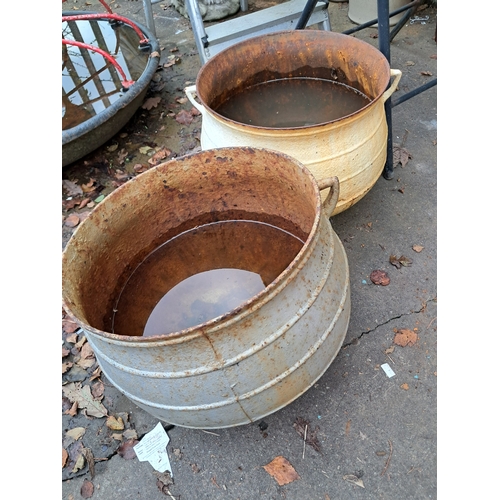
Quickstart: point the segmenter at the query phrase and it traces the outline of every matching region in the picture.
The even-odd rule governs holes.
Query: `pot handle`
[[[184,91],[186,95],[189,100],[198,111],[202,114],[204,114],[205,110],[205,108],[201,105],[194,99],[194,95],[196,92],[196,85],[192,85],[185,88]]]
[[[401,70],[395,69],[391,69],[390,72],[390,77],[395,76],[394,80],[390,86],[382,95],[382,101],[385,102],[393,93],[396,89],[399,82],[401,78],[402,74]]]
[[[329,219],[333,214],[339,197],[340,186],[338,177],[330,177],[317,181],[318,186],[320,191],[327,188],[331,188],[325,200],[322,205],[324,212]]]

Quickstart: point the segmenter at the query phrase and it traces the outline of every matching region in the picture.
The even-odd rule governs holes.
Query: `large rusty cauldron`
[[[250,423],[278,410],[297,398],[316,382],[334,360],[345,337],[350,315],[350,291],[348,265],[345,251],[329,220],[334,210],[338,194],[338,179],[330,178],[317,182],[309,171],[296,160],[280,152],[251,148],[221,148],[189,155],[161,164],[121,186],[100,203],[75,232],[62,255],[63,308],[83,329],[106,378],[133,402],[155,417],[176,425],[195,428],[222,428]],[[132,336],[113,333],[105,328],[113,305],[112,297],[134,268],[150,251],[204,217],[208,220],[224,220],[234,216],[235,205],[247,216],[260,220],[278,215],[308,237],[290,264],[264,289],[228,313],[184,330],[157,336]],[[321,200],[320,189],[328,190],[325,201]]]
[[[202,114],[201,145],[203,149],[232,146],[249,146],[273,149],[287,154],[299,160],[318,179],[335,176],[339,178],[341,188],[335,214],[345,210],[361,199],[373,186],[382,173],[386,161],[388,131],[384,107],[384,103],[395,90],[401,76],[401,70],[391,70],[384,54],[367,43],[347,35],[317,30],[291,30],[257,36],[235,44],[217,54],[203,65],[198,74],[196,84],[185,89],[187,97]],[[241,89],[273,80],[296,77],[335,80],[362,92],[370,99],[368,104],[350,115],[322,124],[291,128],[273,128],[245,124],[225,117],[215,111],[219,105]],[[389,88],[391,76],[395,77]],[[195,101],[195,93],[201,103]]]

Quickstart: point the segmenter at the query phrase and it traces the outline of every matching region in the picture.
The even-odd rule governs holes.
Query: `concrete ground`
[[[287,407],[254,423],[240,427],[207,431],[164,425],[170,438],[168,450],[174,478],[156,473],[149,463],[123,457],[123,444],[106,425],[106,419],[72,415],[63,407],[62,427],[63,447],[74,450],[63,468],[62,498],[66,500],[84,498],[90,481],[93,486],[92,499],[229,499],[233,500],[274,499],[437,499],[437,99],[436,86],[393,108],[393,144],[403,146],[410,155],[406,164],[396,163],[393,180],[379,179],[369,193],[353,207],[332,218],[332,225],[346,249],[350,271],[352,307],[350,322],[343,346],[328,370],[313,387]],[[426,23],[406,24],[391,43],[391,66],[404,72],[395,98],[437,77],[437,44],[435,40],[437,8],[428,7],[416,15],[429,17]],[[161,98],[171,100],[187,81],[194,81],[200,65],[189,23],[165,2],[153,5],[157,36],[163,48],[162,65],[170,54],[179,54],[180,60],[166,83],[175,87]],[[103,403],[110,415],[125,417],[126,429],[136,432],[138,441],[159,422],[133,404],[103,379],[106,394]],[[201,119],[186,127],[165,116],[168,133],[155,135],[156,144],[171,147],[178,156],[200,148],[196,139],[201,127]],[[263,467],[279,456],[287,458],[299,477],[282,486]],[[63,179],[74,180],[97,159],[108,158],[109,146],[122,140],[118,136],[84,160],[63,170]],[[340,32],[355,26],[348,18],[348,3],[332,2],[329,8],[333,31]],[[115,12],[144,23],[141,2],[120,2],[111,6]],[[319,451],[306,444],[294,426],[298,417],[307,421],[310,432],[315,430]],[[372,283],[369,276],[374,269],[388,272],[390,284],[382,287]],[[102,11],[97,0],[71,2],[67,3],[83,10]],[[355,35],[377,47],[376,29],[370,28]],[[402,330],[414,334],[417,342],[402,346],[395,336]],[[82,377],[63,375],[63,385],[75,381],[91,385],[89,369]],[[411,258],[411,265],[397,267],[390,262],[390,256]],[[78,467],[73,463],[82,447],[92,452]],[[68,436],[69,430],[80,427],[86,429],[84,436],[75,440]],[[73,231],[63,222],[63,247]],[[380,366],[388,363],[396,375],[389,378]],[[142,122],[137,119],[126,131],[132,133]],[[63,209],[63,221],[72,211]],[[168,52],[174,46],[179,52]],[[73,347],[65,336],[67,347]]]

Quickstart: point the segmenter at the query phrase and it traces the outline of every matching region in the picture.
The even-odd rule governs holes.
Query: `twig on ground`
[[[429,323],[426,328],[426,330],[430,327],[433,322],[438,318],[436,317],[434,317]]]
[[[219,434],[212,432],[201,429],[203,432],[217,436],[221,436]]]
[[[381,474],[383,476],[387,470],[392,456],[393,450],[392,442],[389,440],[388,440],[390,451],[389,456],[387,460],[384,468]]]
[[[305,450],[307,434],[307,427],[308,429],[307,423],[305,427],[305,428],[303,444],[303,454],[302,459],[304,459],[305,455]]]

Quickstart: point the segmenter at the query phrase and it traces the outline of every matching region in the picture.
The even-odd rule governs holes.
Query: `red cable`
[[[150,42],[146,37],[145,39],[143,32],[133,22],[126,18],[122,16],[115,14],[84,14],[69,16],[62,16],[62,21],[76,21],[80,20],[103,19],[112,19],[123,22],[133,28],[139,37],[139,43],[144,44]]]
[[[135,83],[133,80],[128,80],[121,66],[117,63],[115,59],[106,52],[98,48],[88,44],[71,40],[62,39],[62,43],[65,45],[73,45],[78,47],[87,49],[100,54],[113,64],[122,76],[122,84],[125,90],[129,88]]]

